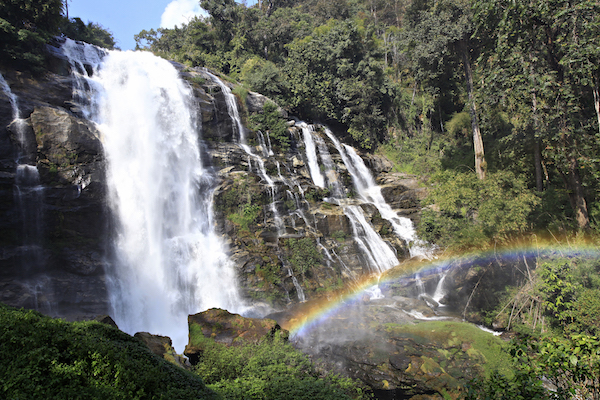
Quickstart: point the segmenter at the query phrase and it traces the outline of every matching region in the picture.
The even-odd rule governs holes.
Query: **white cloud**
[[[200,6],[198,0],[174,0],[167,5],[161,17],[161,22],[160,26],[163,28],[173,28],[175,25],[180,26],[188,23],[191,18],[202,15],[207,16],[206,12]]]

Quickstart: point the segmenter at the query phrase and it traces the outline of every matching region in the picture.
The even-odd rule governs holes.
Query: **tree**
[[[414,2],[412,7],[408,12],[409,26],[404,37],[411,55],[416,58],[416,81],[428,80],[432,81],[437,76],[441,75],[446,62],[453,57],[458,56],[462,64],[464,72],[464,80],[468,98],[467,103],[471,120],[475,158],[475,169],[479,178],[484,180],[486,166],[483,143],[475,101],[473,81],[473,73],[470,60],[472,50],[470,39],[474,26],[471,17],[470,4],[463,0],[447,0],[434,2],[426,1]]]
[[[360,146],[366,149],[375,148],[385,135],[385,112],[390,103],[390,90],[384,75],[379,53],[373,39],[373,30],[362,29],[351,21],[339,21],[331,20],[325,25],[315,28],[311,36],[295,40],[287,46],[289,54],[283,69],[286,74],[291,96],[287,97],[287,104],[296,114],[319,120],[335,119],[347,127],[350,134]]]
[[[518,110],[517,116],[532,122],[536,142],[541,142],[540,149],[544,149],[544,158],[555,170],[564,182],[578,226],[582,229],[589,229],[589,217],[584,188],[585,171],[581,168],[590,162],[590,154],[596,152],[597,145],[590,129],[590,114],[586,99],[585,82],[593,83],[593,74],[597,72],[597,67],[590,67],[596,53],[588,50],[577,52],[573,44],[574,36],[585,38],[594,30],[582,30],[578,36],[577,12],[586,1],[567,2],[562,0],[544,1],[496,1],[482,0],[475,3],[479,27],[493,37],[493,44],[483,52],[490,87],[493,91],[507,94],[515,99],[513,103],[522,98],[530,111]],[[505,98],[497,101],[505,103]],[[584,39],[587,44],[591,39]]]
[[[109,49],[114,49],[116,44],[114,37],[110,32],[98,24],[90,21],[86,24],[79,18],[76,17],[71,19],[65,18],[61,27],[61,32],[68,37],[74,40],[79,40],[102,47]]]
[[[58,33],[62,19],[62,0],[5,0],[0,3],[0,53],[4,61],[12,63],[18,66],[27,67],[39,70],[44,60],[43,52],[46,41],[52,36]]]

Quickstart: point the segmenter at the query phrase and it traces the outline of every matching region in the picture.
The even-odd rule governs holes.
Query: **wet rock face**
[[[108,216],[105,200],[104,158],[100,141],[95,126],[72,111],[70,78],[49,73],[42,78],[36,79],[25,74],[9,71],[4,75],[17,99],[21,121],[13,121],[11,106],[7,98],[0,97],[0,210],[3,216],[0,226],[0,246],[3,256],[0,262],[0,288],[3,302],[15,306],[36,309],[52,316],[58,316],[73,320],[88,318],[109,312],[105,278],[108,225]]]
[[[111,217],[106,202],[105,162],[99,135],[94,125],[83,118],[81,110],[74,104],[68,63],[59,57],[50,64],[54,72],[39,79],[16,72],[2,71],[17,97],[23,120],[22,126],[14,125],[9,99],[0,92],[0,211],[3,217],[0,221],[0,276],[4,299],[9,304],[39,309],[43,303],[50,314],[76,319],[109,312],[104,272],[111,267],[110,247]],[[301,131],[291,123],[289,127],[290,147],[284,152],[275,146],[273,155],[261,157],[266,170],[274,182],[271,187],[246,152],[237,144],[238,136],[228,112],[224,94],[205,71],[173,63],[192,89],[198,109],[197,120],[202,127],[202,159],[220,179],[214,198],[215,222],[229,246],[231,259],[235,263],[242,292],[247,300],[279,308],[301,301],[303,293],[309,298],[324,296],[361,277],[373,273],[353,236],[353,230],[341,207],[326,199],[332,193],[314,185],[311,178]],[[22,162],[37,167],[43,192],[39,216],[43,239],[35,259],[28,256],[31,252],[23,245],[22,208],[15,195],[17,188],[16,157]],[[391,172],[391,164],[384,157],[363,155],[378,180],[384,183],[383,194],[398,213],[416,219],[417,199],[421,196],[416,180],[408,176],[397,176]],[[363,205],[366,217],[400,259],[408,254],[407,244],[395,236],[389,223],[372,207]],[[338,183],[344,186],[344,195],[352,203],[352,180],[333,144],[324,140],[339,173]],[[250,91],[244,104],[237,99],[243,120],[253,113],[260,113],[268,98]],[[248,131],[247,136],[249,145],[259,154],[264,154],[257,132]],[[62,293],[52,293],[50,287],[64,288]]]

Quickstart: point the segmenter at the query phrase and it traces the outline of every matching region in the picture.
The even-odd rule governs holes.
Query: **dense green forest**
[[[362,149],[382,152],[395,162],[397,170],[427,176],[436,187],[429,203],[443,203],[434,216],[426,213],[420,236],[444,246],[466,247],[507,240],[531,231],[595,231],[599,225],[600,209],[598,200],[600,109],[598,90],[600,71],[599,22],[600,6],[596,1],[564,1],[410,0],[264,1],[250,7],[228,0],[203,0],[200,5],[211,14],[207,19],[197,18],[178,28],[143,31],[136,35],[137,47],[191,66],[206,66],[229,76],[249,89],[263,93],[300,118],[325,123],[350,138]]]

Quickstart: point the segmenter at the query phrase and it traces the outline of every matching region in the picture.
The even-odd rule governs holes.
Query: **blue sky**
[[[181,25],[194,15],[199,15],[203,11],[199,5],[199,0],[73,0],[69,0],[69,17],[79,17],[85,22],[91,21],[98,23],[113,33],[119,47],[124,50],[134,49],[135,43],[133,36],[144,29],[148,30],[162,27],[171,28],[175,25]],[[247,5],[254,4],[257,0],[247,1]]]

